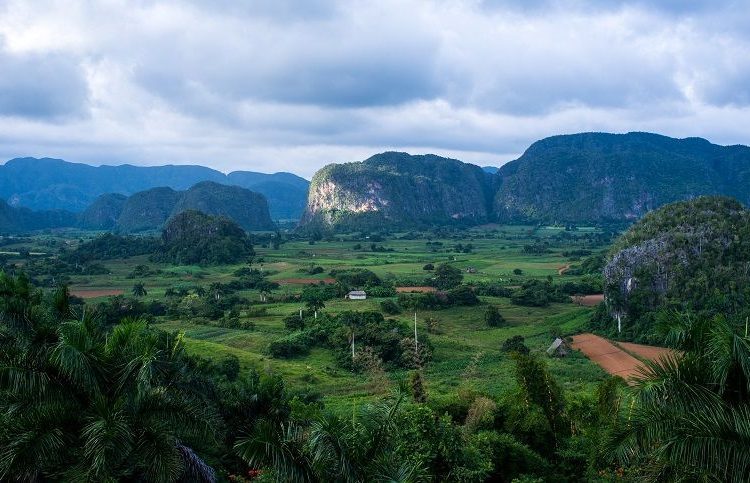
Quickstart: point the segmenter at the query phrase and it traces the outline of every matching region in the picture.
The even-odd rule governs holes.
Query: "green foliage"
[[[91,315],[69,320],[58,297],[53,309],[41,303],[24,278],[12,279],[2,274],[0,284],[3,337],[0,344],[0,478],[31,480],[54,478],[104,481],[130,478],[167,481],[183,478],[199,481],[214,481],[214,471],[204,463],[194,450],[213,437],[218,417],[212,406],[203,403],[201,394],[190,387],[185,370],[186,360],[181,336],[152,331],[142,319],[125,319],[109,333]]]
[[[401,313],[402,311],[401,307],[394,301],[390,299],[387,299],[380,302],[380,309],[384,314],[389,315],[396,315]]]
[[[252,244],[246,233],[238,225],[227,219],[210,216],[197,211],[185,211],[174,217],[168,222],[162,233],[162,245],[159,250],[154,256],[154,260],[163,261],[178,264],[200,264],[205,265],[238,263],[254,255]]]
[[[448,290],[457,287],[463,279],[463,274],[459,269],[443,262],[442,264],[438,265],[433,273],[433,277],[431,280],[432,285],[442,290]]]
[[[296,357],[308,354],[313,341],[307,332],[299,331],[273,341],[269,346],[269,353],[276,358],[289,358]]]
[[[529,350],[525,343],[524,337],[519,335],[514,336],[505,340],[500,348],[504,352],[514,353],[518,353],[524,355],[529,354]]]
[[[735,327],[722,316],[706,317],[675,313],[670,317],[661,320],[658,329],[665,342],[682,351],[681,355],[670,357],[659,362],[649,362],[632,389],[632,402],[627,409],[620,412],[608,446],[619,462],[631,468],[641,479],[685,481],[705,480],[741,482],[750,478],[750,353],[750,341],[743,328]]]
[[[553,302],[570,302],[569,298],[559,288],[555,286],[549,281],[542,281],[533,279],[524,282],[519,289],[515,290],[511,295],[511,301],[516,305],[540,307],[544,307]]]
[[[484,315],[484,319],[485,323],[488,327],[500,327],[506,324],[506,322],[504,318],[496,307],[491,305],[486,308]]]
[[[158,242],[153,238],[148,237],[126,236],[117,235],[109,233],[105,233],[93,239],[82,244],[73,251],[63,257],[67,260],[74,263],[84,263],[96,260],[109,260],[113,259],[124,258],[153,253],[157,250]]]

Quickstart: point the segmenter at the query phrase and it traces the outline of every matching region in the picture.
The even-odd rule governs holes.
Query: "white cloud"
[[[0,156],[44,155],[95,163],[131,162],[136,164],[199,163],[222,169],[288,170],[308,176],[326,162],[362,159],[385,148],[438,153],[482,164],[500,164],[521,153],[534,139],[569,132],[649,130],[680,137],[698,135],[723,143],[748,143],[743,127],[750,123],[750,35],[743,29],[750,17],[739,2],[554,1],[514,2],[458,0],[308,1],[104,1],[6,0],[0,10],[0,102]]]

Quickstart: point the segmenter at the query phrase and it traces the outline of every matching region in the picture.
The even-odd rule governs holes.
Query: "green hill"
[[[750,148],[743,146],[719,146],[699,138],[676,139],[648,133],[609,134],[602,133],[585,133],[546,138],[535,143],[518,159],[502,166],[498,173],[501,185],[495,197],[494,209],[499,220],[524,220],[544,222],[619,222],[638,219],[649,211],[668,203],[701,195],[720,194],[735,197],[746,203],[750,200]]]
[[[79,217],[79,225],[84,228],[98,230],[109,230],[114,228],[120,216],[128,198],[124,195],[112,193],[99,196]]]
[[[227,218],[212,216],[193,210],[189,210],[180,213],[170,219],[162,232],[162,245],[154,258],[161,261],[165,261],[176,264],[199,264],[204,265],[237,263],[245,261],[248,257],[254,254],[252,243],[244,230],[237,224]]]
[[[621,337],[637,339],[649,337],[661,311],[669,310],[688,310],[710,314],[721,313],[743,320],[749,314],[746,301],[750,299],[750,211],[734,199],[723,197],[700,197],[692,200],[672,203],[648,214],[618,239],[609,253],[604,271],[605,293],[607,304],[608,321],[600,321],[603,327],[615,333],[618,315],[622,326]]]
[[[471,225],[485,222],[491,218],[492,176],[484,172],[480,167],[433,155],[413,156],[405,153],[385,152],[361,162],[328,165],[316,173],[311,182],[307,208],[303,220],[304,225],[338,229],[355,228],[378,229],[386,222],[388,227],[423,227],[432,225],[453,224]]]

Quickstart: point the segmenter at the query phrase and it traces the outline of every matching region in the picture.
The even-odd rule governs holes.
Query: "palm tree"
[[[120,479],[174,481],[180,478],[197,481],[215,481],[213,470],[204,463],[190,447],[212,437],[217,418],[212,408],[182,382],[181,376],[184,372],[184,349],[181,336],[154,331],[141,319],[124,320],[109,333],[100,322],[89,314],[72,320],[72,313],[60,313],[61,306],[57,303],[54,310],[40,302],[41,298],[24,279],[11,280],[0,274],[0,480],[23,480],[34,481],[46,479],[106,481]]]
[[[353,417],[341,417],[330,413],[322,415],[315,419],[307,432],[294,423],[284,422],[272,423],[266,420],[259,421],[248,435],[239,439],[235,447],[238,454],[253,467],[270,467],[280,481],[320,481],[353,482],[363,481],[392,482],[420,481],[425,477],[423,468],[403,462],[394,461],[392,456],[395,436],[398,432],[395,417],[402,403],[405,394],[402,390],[394,400],[368,404],[360,408]]]
[[[652,480],[687,480],[748,481],[750,477],[750,352],[750,339],[721,315],[711,318],[674,314],[661,320],[658,326],[667,343],[681,352],[660,361],[649,363],[632,387],[632,402],[621,416],[608,445],[615,453],[621,463],[639,469],[642,478]]]
[[[139,283],[134,284],[132,288],[132,294],[137,297],[142,297],[147,295],[147,291],[144,286],[145,285],[141,282],[137,282]]]

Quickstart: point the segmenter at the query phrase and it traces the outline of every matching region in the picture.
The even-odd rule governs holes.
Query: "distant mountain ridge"
[[[119,198],[120,195],[102,195],[85,211],[80,215],[81,227],[91,229],[105,229],[128,233],[162,228],[169,219],[185,211],[194,210],[210,215],[219,215],[230,219],[246,230],[271,230],[275,228],[270,216],[267,201],[263,195],[237,186],[231,186],[204,180],[184,191],[176,191],[167,187],[160,187],[142,191],[124,199]]]
[[[94,166],[49,158],[15,158],[0,166],[0,198],[6,199],[11,206],[30,208],[34,210],[47,210],[62,209],[75,212],[83,211],[102,194],[116,193],[128,196],[154,187],[167,187],[177,190],[185,190],[202,181],[211,181],[223,184],[240,186],[263,194],[267,197],[272,217],[276,219],[299,219],[305,206],[308,181],[291,173],[282,172],[271,174],[242,171],[235,171],[226,175],[213,169],[201,166],[181,165],[152,166],[146,167],[129,165],[109,166]]]
[[[750,149],[746,146],[719,146],[700,138],[676,139],[656,134],[635,132],[624,134],[586,133],[548,137],[532,144],[521,157],[502,166],[493,175],[491,167],[484,168],[436,156],[412,156],[405,153],[383,153],[361,162],[325,166],[313,178],[302,224],[341,229],[362,225],[417,226],[494,221],[510,223],[619,223],[635,221],[650,211],[671,202],[707,195],[731,196],[746,204],[750,204]],[[485,203],[488,191],[491,202]]]

